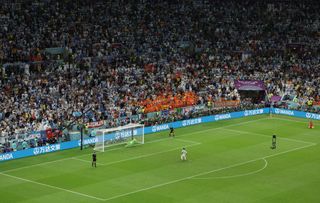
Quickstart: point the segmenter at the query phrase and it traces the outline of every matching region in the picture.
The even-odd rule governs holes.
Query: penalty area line
[[[258,158],[243,162],[242,162],[228,166],[200,173],[190,176],[163,183],[144,188],[137,190],[131,192],[125,193],[104,199],[104,201],[107,201],[123,197],[137,193],[148,190],[153,189],[172,184],[188,180],[196,180],[194,178],[212,173],[228,169],[232,168],[246,164],[257,161],[258,160],[265,159],[277,156],[291,152],[299,150],[317,145],[315,144],[311,144],[309,145],[308,145],[292,149],[284,151],[279,153],[273,154]]]
[[[35,181],[19,177],[0,172],[0,175],[6,176],[12,178],[26,182],[28,182],[51,188],[55,189],[60,190],[78,195],[101,201],[105,201],[105,199],[82,193],[71,190],[65,189],[60,187],[54,186],[48,184],[42,183]],[[123,162],[152,156],[181,149],[181,147],[177,147],[172,149],[154,153],[144,155],[133,157],[126,159],[121,160],[103,164],[101,163],[96,163],[103,166],[112,165]],[[87,163],[91,163],[91,161],[81,159],[73,157],[72,156],[71,160],[75,160]],[[193,144],[186,145],[186,147],[190,147],[202,144],[194,142]]]
[[[31,183],[43,186],[54,189],[70,193],[85,197],[101,201],[105,201],[103,200],[105,199],[97,197],[90,195],[82,193],[67,189],[51,185],[35,181],[19,177],[3,173],[0,172],[1,175],[15,179],[22,181]]]
[[[264,166],[261,168],[257,170],[246,173],[236,175],[226,176],[209,177],[200,178],[202,177],[197,178],[197,177],[191,179],[207,180],[212,179],[223,179],[234,178],[246,176],[255,174],[260,172],[264,170],[268,165],[268,163],[266,159],[265,158],[261,158],[263,159],[259,159],[264,161]]]
[[[165,153],[181,149],[183,147],[177,147],[167,150],[158,152],[150,153],[133,157],[132,157],[125,159],[120,160],[106,163],[101,163],[98,165],[107,166],[108,166],[124,162],[148,157]],[[184,146],[186,147],[191,147],[196,146],[202,144],[200,143],[193,142],[195,143]],[[77,158],[72,158],[75,160],[81,161],[84,162],[91,163],[91,161]]]
[[[264,137],[269,137],[269,138],[272,136],[265,134],[252,132],[240,130],[228,129],[224,129],[231,132],[233,132],[247,134],[256,135]],[[296,139],[284,137],[278,136],[279,139],[295,142],[299,143],[308,144],[317,144],[314,142],[310,142]]]
[[[205,132],[212,131],[220,129],[224,129],[228,127],[234,126],[245,125],[245,124],[257,122],[262,120],[269,119],[264,117],[258,119],[240,122],[238,123],[227,125],[219,127],[202,130],[195,132],[187,133],[183,135],[179,136],[178,136],[174,139],[180,139],[180,137],[184,137],[188,136]],[[6,173],[23,169],[30,168],[43,165],[49,164],[62,161],[72,160],[73,158],[87,156],[92,154],[92,152],[88,153],[87,153],[80,155],[69,157],[59,159],[51,161],[43,162],[41,163],[24,166],[18,168],[10,169],[4,171],[0,171],[0,173]],[[163,138],[155,140],[150,141],[145,143],[145,144],[149,144],[157,142],[164,141],[171,139],[173,139],[169,137],[165,137],[167,138]],[[116,148],[107,150],[108,151],[113,151],[123,149],[121,148]]]

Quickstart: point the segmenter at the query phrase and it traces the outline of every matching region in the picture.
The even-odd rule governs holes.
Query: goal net
[[[112,146],[120,144],[125,144],[131,141],[135,141],[133,142],[139,144],[144,144],[144,125],[142,124],[128,124],[128,125],[116,127],[117,128],[100,129],[96,130],[95,135],[96,133],[96,140],[94,150],[104,152],[106,146]]]

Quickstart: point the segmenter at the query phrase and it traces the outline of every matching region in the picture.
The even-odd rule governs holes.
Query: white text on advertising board
[[[127,130],[119,131],[115,133],[115,139],[124,138],[130,137],[133,135],[131,134],[136,135],[138,134],[136,129],[133,130]]]
[[[169,129],[169,125],[167,124],[162,124],[164,125],[153,126],[152,128],[152,132],[156,132]]]
[[[47,146],[39,147],[33,149],[33,154],[35,155],[47,153],[55,151],[59,151],[60,149],[60,144],[54,144],[56,145],[51,145]]]
[[[187,126],[191,125],[200,124],[202,122],[201,118],[194,118],[196,119],[191,119],[182,121],[182,126]]]
[[[215,118],[216,121],[220,120],[229,119],[231,118],[231,114],[223,114],[219,115],[216,115]]]
[[[290,110],[278,109],[277,107],[275,110],[276,115],[277,114],[289,115],[293,116],[294,114],[294,112]]]
[[[6,154],[0,155],[0,161],[3,161],[13,159],[13,154],[11,153]]]
[[[320,120],[320,114],[308,113],[306,113],[306,118],[318,120]]]
[[[98,138],[97,137],[93,137],[95,138],[85,139],[83,141],[83,145],[96,144],[94,143],[98,142]],[[79,140],[78,143],[79,147],[81,144],[81,140]]]
[[[244,112],[244,116],[250,116],[262,114],[264,113],[263,109],[258,109],[254,110],[247,110]]]

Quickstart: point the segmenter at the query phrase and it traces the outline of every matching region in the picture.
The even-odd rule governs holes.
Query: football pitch
[[[175,130],[176,138],[168,138],[168,131],[145,135],[145,144],[130,148],[122,146],[107,147],[105,152],[97,154],[97,168],[91,168],[91,158],[92,148],[88,148],[82,151],[74,149],[33,157],[0,163],[0,202],[6,203],[19,202],[37,203],[92,202],[110,203],[131,202],[169,203],[174,202],[194,203],[199,202],[233,202],[237,203],[264,202],[320,202],[320,197],[318,193],[320,186],[320,148],[318,144],[320,140],[320,122],[314,121],[315,129],[308,129],[308,120],[282,116],[272,116],[262,115],[237,119],[227,120],[181,128]],[[184,162],[180,160],[180,153],[184,146],[188,152],[188,160]],[[270,149],[272,134],[277,134],[277,149]]]

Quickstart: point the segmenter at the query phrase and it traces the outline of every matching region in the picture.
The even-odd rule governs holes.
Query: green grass
[[[238,203],[263,202],[320,202],[318,191],[320,187],[320,148],[317,144],[320,140],[320,122],[315,122],[315,129],[307,129],[308,120],[279,116],[271,118],[267,116],[250,117],[209,123],[177,129],[175,138],[168,138],[168,132],[163,132],[146,135],[146,144],[131,148],[126,148],[122,146],[107,148],[106,152],[98,154],[98,168],[92,168],[90,163],[92,149],[86,149],[82,151],[75,149],[1,163],[0,168],[0,202],[9,203],[15,202],[42,203],[59,202],[106,202],[110,203],[131,202],[143,202],[160,203],[183,202],[187,203],[202,202],[234,202]],[[275,151],[270,149],[272,134],[278,134],[278,147]],[[186,147],[188,151],[188,159],[185,163],[180,160],[180,152],[182,147]]]

